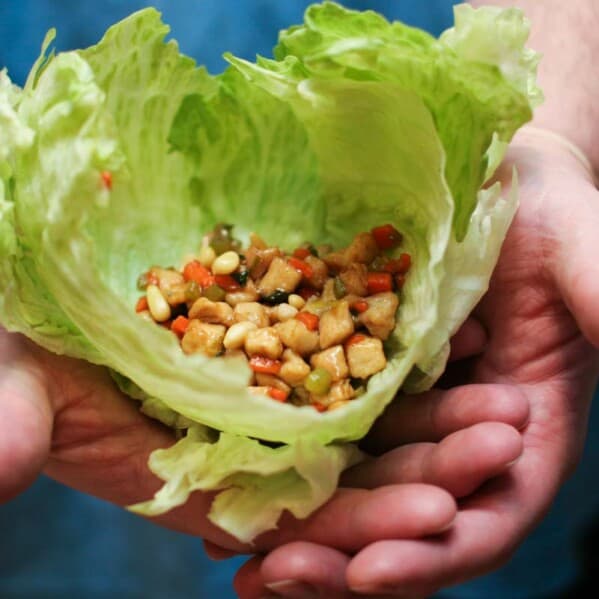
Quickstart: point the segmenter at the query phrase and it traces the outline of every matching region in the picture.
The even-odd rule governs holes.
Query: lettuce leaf
[[[142,402],[143,412],[183,432],[177,444],[152,456],[149,467],[167,482],[155,498],[134,507],[140,513],[157,514],[182,504],[194,489],[219,490],[210,518],[244,541],[275,525],[283,509],[303,518],[333,494],[340,473],[360,455],[350,442],[362,438],[403,384],[417,390],[430,386],[444,367],[447,341],[484,292],[516,204],[515,195],[503,200],[498,187],[480,189],[497,165],[512,134],[529,116],[538,97],[533,78],[535,59],[523,46],[528,30],[520,12],[456,9],[457,25],[438,40],[400,23],[391,24],[372,12],[358,13],[328,2],[308,9],[305,24],[282,32],[273,60],[243,61],[230,56],[231,68],[215,77],[181,54],[156,10],[144,9],[112,27],[98,44],[86,50],[55,54],[48,52],[50,33],[23,91],[12,85],[5,73],[0,75],[0,170],[0,322],[11,330],[22,332],[47,349],[107,366],[123,391]],[[387,343],[388,366],[370,380],[365,394],[344,409],[324,414],[248,394],[249,368],[240,360],[183,355],[173,334],[140,319],[134,312],[137,276],[153,264],[180,264],[184,256],[197,247],[203,233],[222,221],[232,222],[243,236],[253,230],[288,250],[305,240],[346,245],[355,233],[389,221],[405,234],[402,250],[411,252],[414,264],[404,290],[396,328]],[[105,170],[112,174],[112,188],[102,184]],[[276,449],[255,439],[280,443]]]

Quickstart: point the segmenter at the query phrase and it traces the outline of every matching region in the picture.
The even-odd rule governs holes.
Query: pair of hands
[[[261,552],[242,568],[234,581],[241,599],[257,599],[274,594],[287,597],[323,596],[332,599],[366,596],[415,597],[481,574],[502,564],[543,515],[559,487],[577,462],[583,445],[590,401],[598,369],[599,313],[595,314],[594,301],[599,295],[595,249],[599,222],[599,197],[589,172],[564,144],[547,135],[533,131],[521,133],[515,141],[498,177],[509,180],[514,163],[519,171],[521,207],[508,236],[489,291],[470,320],[454,340],[446,387],[400,401],[388,409],[368,437],[369,448],[380,456],[347,471],[336,495],[305,522],[283,517],[279,531],[263,534],[252,548],[242,546],[206,520],[212,495],[195,493],[186,505],[154,520],[164,526],[204,537],[210,555],[224,558],[232,551]],[[140,415],[134,403],[121,395],[103,369],[44,352],[19,336],[2,333],[0,345],[0,502],[9,499],[29,484],[41,470],[72,487],[124,506],[148,498],[162,485],[146,466],[149,453],[174,441],[170,431]]]

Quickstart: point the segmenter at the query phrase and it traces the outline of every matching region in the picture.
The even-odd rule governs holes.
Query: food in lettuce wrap
[[[402,235],[390,224],[374,227],[371,231],[357,234],[347,247],[333,251],[331,247],[305,244],[288,255],[278,247],[269,246],[257,235],[251,233],[249,246],[244,250],[232,234],[233,226],[219,224],[211,234],[205,236],[197,256],[188,257],[182,269],[153,267],[138,278],[138,287],[146,293],[138,299],[135,309],[141,316],[168,328],[180,338],[183,353],[242,359],[252,372],[248,385],[250,391],[299,406],[309,405],[322,412],[341,408],[363,393],[371,376],[384,369],[387,362],[383,345],[395,327],[399,296],[411,264],[411,256],[404,252],[397,254]]]
[[[516,206],[515,192],[502,196],[499,184],[486,186],[516,129],[528,120],[541,95],[534,82],[537,57],[524,47],[529,27],[517,9],[455,7],[456,26],[436,38],[401,23],[390,23],[374,12],[354,12],[328,2],[308,8],[304,24],[281,32],[272,61],[259,57],[255,63],[228,56],[231,68],[213,77],[164,39],[168,31],[155,10],[146,8],[112,27],[98,44],[82,51],[49,54],[50,33],[23,89],[13,86],[5,72],[0,73],[0,321],[8,330],[21,332],[50,351],[109,367],[122,390],[141,402],[141,410],[179,430],[179,442],[150,456],[149,466],[166,484],[153,498],[132,508],[146,515],[158,514],[183,504],[194,490],[218,491],[209,515],[213,522],[245,542],[275,525],[284,509],[304,519],[334,493],[340,472],[361,458],[355,444],[401,388],[409,392],[430,388],[445,366],[449,338],[483,295]],[[138,275],[153,264],[177,264],[205,233],[221,222],[233,223],[245,243],[253,230],[287,252],[307,241],[344,248],[356,234],[388,222],[403,234],[402,248],[413,260],[393,329],[386,341],[388,365],[369,379],[364,393],[340,410],[323,413],[248,392],[251,372],[244,360],[183,354],[175,334],[135,315]]]

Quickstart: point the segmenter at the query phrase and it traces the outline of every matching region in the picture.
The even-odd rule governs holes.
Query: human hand
[[[136,403],[120,393],[105,370],[80,361],[49,354],[19,335],[9,334],[0,329],[0,502],[8,500],[29,484],[42,469],[52,477],[72,487],[122,505],[130,504],[150,497],[163,484],[147,469],[147,458],[154,449],[172,444],[174,439],[171,431],[141,414]],[[271,549],[281,543],[301,539],[333,546],[345,551],[355,551],[380,538],[412,538],[435,533],[446,528],[456,515],[455,502],[449,493],[431,485],[450,481],[464,478],[474,487],[489,474],[502,469],[521,452],[520,436],[509,426],[499,424],[495,437],[485,433],[485,425],[455,433],[452,440],[440,445],[422,444],[404,458],[405,476],[395,484],[371,492],[360,489],[340,489],[333,499],[310,518],[299,522],[286,517],[278,531],[261,536],[255,545],[258,550]],[[426,421],[427,402],[423,400],[411,408],[408,418],[412,421],[423,421],[422,432],[427,439],[438,437],[440,428],[447,434],[484,420],[495,420],[518,426],[526,419],[526,405],[517,401],[502,405],[491,404],[473,417],[456,417],[449,407],[433,422]],[[154,520],[162,525],[209,539],[212,554],[217,550],[214,543],[235,551],[250,551],[214,526],[205,518],[213,495],[195,493],[186,505]],[[482,341],[479,329],[466,327],[454,347],[457,356],[478,351]],[[465,448],[480,447],[480,435],[485,436],[475,469],[464,457]]]
[[[519,170],[521,206],[506,240],[488,292],[474,314],[490,335],[484,352],[459,373],[462,385],[452,390],[458,398],[477,391],[477,402],[462,404],[475,411],[497,400],[488,394],[501,386],[504,393],[521,394],[530,402],[530,419],[523,433],[524,453],[511,469],[469,496],[468,488],[443,485],[461,499],[455,523],[447,533],[430,539],[380,540],[354,554],[314,544],[296,543],[281,547],[264,558],[255,558],[239,571],[236,585],[242,599],[260,597],[269,588],[286,597],[308,597],[307,588],[329,598],[368,596],[420,597],[487,572],[502,565],[543,516],[559,488],[578,462],[585,438],[587,418],[598,369],[599,313],[596,308],[599,297],[596,250],[599,227],[599,197],[590,172],[554,134],[534,129],[524,130],[515,139],[498,177],[508,183],[513,165]],[[344,482],[369,488],[401,481],[405,469],[400,465],[407,449],[399,447],[372,464],[356,466]],[[413,397],[392,405],[375,427],[372,438],[379,450],[389,449],[399,426],[404,441],[420,441],[420,431],[403,430],[402,424],[417,398]]]

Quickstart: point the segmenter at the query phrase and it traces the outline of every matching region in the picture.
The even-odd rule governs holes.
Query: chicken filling
[[[138,278],[138,288],[145,293],[137,302],[136,311],[143,317],[171,330],[180,340],[182,351],[188,354],[199,353],[214,357],[240,356],[247,361],[252,373],[250,392],[297,405],[310,405],[322,412],[342,407],[365,391],[368,378],[384,369],[387,363],[383,344],[395,327],[401,291],[411,264],[411,255],[399,251],[402,235],[391,225],[386,224],[358,234],[346,248],[334,251],[328,246],[302,245],[289,254],[264,242],[259,236],[251,233],[249,246],[243,250],[230,225],[219,225],[204,237],[199,254],[187,258],[182,269],[152,267]]]

